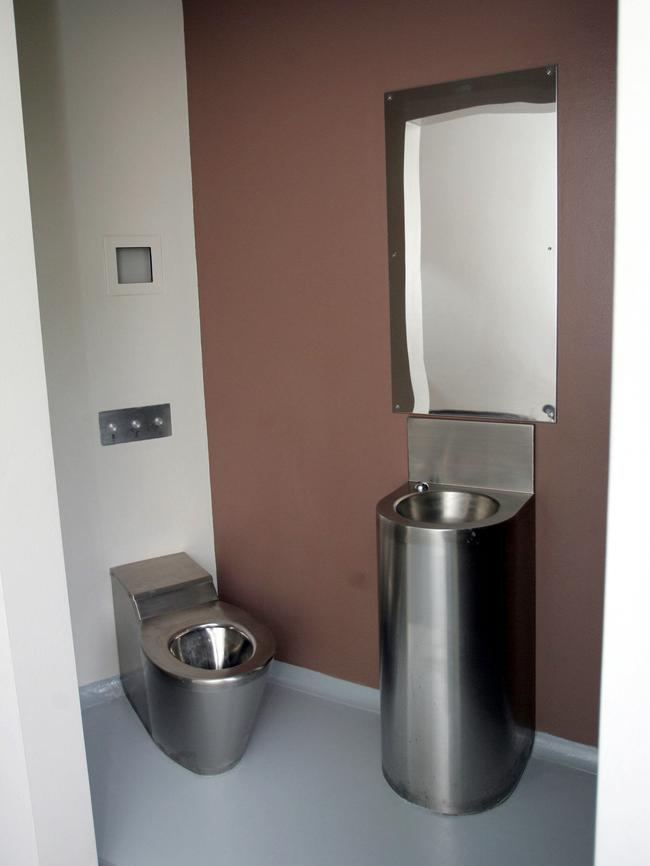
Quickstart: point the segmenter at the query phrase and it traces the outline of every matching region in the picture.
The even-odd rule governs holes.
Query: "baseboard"
[[[379,690],[333,677],[322,673],[275,660],[270,673],[270,679],[280,685],[289,688],[353,707],[378,713],[380,708],[379,701]]]
[[[120,676],[115,676],[84,685],[79,688],[80,702],[82,711],[86,710],[111,701],[124,696]]]
[[[598,751],[596,747],[568,740],[543,732],[537,731],[532,754],[534,758],[548,761],[593,774],[597,774],[598,764]]]
[[[275,660],[269,677],[279,685],[354,707],[378,713],[380,708],[379,697],[379,690],[346,681],[304,668],[277,661]],[[534,740],[533,757],[595,774],[597,770],[598,752],[597,748],[538,731]]]
[[[275,660],[270,671],[270,680],[278,685],[361,710],[379,713],[379,690],[340,679],[315,671]],[[537,732],[533,749],[533,757],[592,774],[597,773],[598,755],[597,748],[551,735],[544,732]],[[124,695],[119,675],[80,687],[81,710],[86,710],[122,697]]]

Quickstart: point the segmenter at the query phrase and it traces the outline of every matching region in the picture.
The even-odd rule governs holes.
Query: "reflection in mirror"
[[[386,102],[391,290],[391,324],[394,409],[439,414],[460,414],[551,421],[555,418],[556,364],[557,188],[557,141],[554,67],[388,94]]]

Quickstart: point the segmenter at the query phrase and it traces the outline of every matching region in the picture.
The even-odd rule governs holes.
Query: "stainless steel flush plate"
[[[167,437],[172,435],[171,411],[169,403],[156,405],[103,411],[99,413],[100,440],[102,445],[110,445],[127,443]]]

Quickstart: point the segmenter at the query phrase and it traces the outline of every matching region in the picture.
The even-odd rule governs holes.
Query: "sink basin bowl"
[[[499,503],[489,496],[473,492],[445,490],[434,490],[407,496],[396,504],[396,510],[401,516],[417,522],[451,526],[484,520],[496,514],[499,508]]]

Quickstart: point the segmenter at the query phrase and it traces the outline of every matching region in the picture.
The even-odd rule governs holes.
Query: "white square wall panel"
[[[164,289],[162,265],[161,240],[159,236],[135,236],[105,236],[104,242],[107,288],[107,294],[114,295],[161,294]]]

